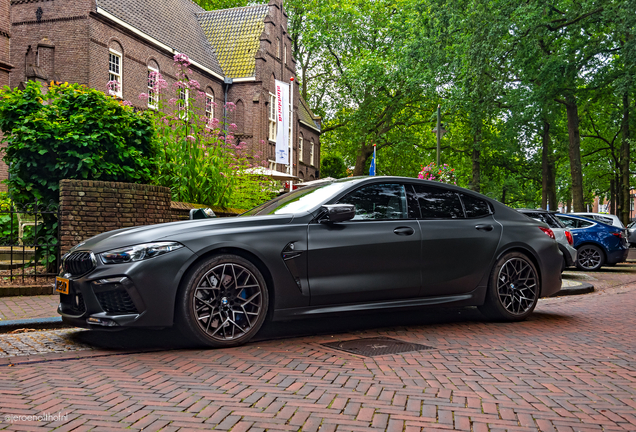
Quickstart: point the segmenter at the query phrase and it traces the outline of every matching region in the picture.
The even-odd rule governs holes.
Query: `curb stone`
[[[0,334],[10,332],[19,329],[29,328],[30,329],[56,329],[68,326],[63,323],[62,319],[59,315],[58,317],[39,318],[15,320],[0,320]]]
[[[564,280],[561,290],[549,297],[556,297],[574,295],[580,295],[590,293],[595,291],[594,287],[592,284],[585,282],[566,280]]]

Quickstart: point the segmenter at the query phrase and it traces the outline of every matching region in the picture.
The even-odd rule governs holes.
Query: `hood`
[[[88,250],[99,253],[113,249],[144,243],[160,241],[180,241],[181,236],[191,238],[193,233],[200,233],[200,236],[211,235],[220,230],[230,230],[262,226],[286,224],[291,222],[293,215],[273,215],[269,216],[217,218],[198,220],[191,220],[125,228],[102,233],[74,246],[71,250]]]

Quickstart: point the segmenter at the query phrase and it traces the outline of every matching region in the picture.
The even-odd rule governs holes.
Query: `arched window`
[[[122,76],[123,66],[122,62],[123,56],[123,50],[120,44],[115,41],[111,41],[109,45],[109,69],[108,73],[109,89],[109,94],[117,96],[121,98],[123,93],[123,80]]]
[[[276,58],[280,59],[281,58],[280,47],[280,40],[277,36],[276,41]]]
[[[159,67],[156,61],[150,60],[148,63],[147,79],[148,93],[148,107],[152,109],[158,109],[158,99],[159,95],[158,91],[155,87],[159,72]]]
[[[236,104],[236,109],[234,115],[234,122],[236,125],[236,133],[244,133],[244,125],[245,109],[244,104],[242,100],[238,100]]]
[[[314,166],[314,146],[315,148],[313,137],[310,142],[310,165],[313,166]]]
[[[299,162],[303,162],[304,144],[304,139],[302,133],[299,134],[298,145],[298,160]]]
[[[213,91],[209,86],[206,90],[206,95],[205,114],[208,124],[211,124],[212,120],[214,117],[214,93]]]

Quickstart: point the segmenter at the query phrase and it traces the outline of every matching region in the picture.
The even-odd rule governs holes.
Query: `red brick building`
[[[158,71],[170,84],[176,80],[172,57],[179,52],[188,55],[192,63],[188,77],[199,82],[208,99],[216,101],[214,117],[222,118],[224,101],[233,102],[237,109],[228,116],[238,126],[235,135],[255,150],[260,150],[270,160],[274,160],[275,134],[270,120],[275,78],[288,83],[295,75],[295,62],[291,54],[291,39],[287,32],[287,17],[281,0],[271,0],[269,4],[207,12],[189,0],[0,0],[0,41],[8,46],[9,32],[11,37],[11,50],[0,44],[0,81],[12,63],[9,86],[16,87],[28,80],[75,82],[106,91],[107,81],[114,80],[122,84],[118,96],[141,108],[148,108],[150,99],[139,100],[139,94],[148,92],[148,73]],[[305,180],[312,180],[319,177],[320,147],[320,121],[301,98],[297,82],[293,81],[293,160],[292,173]],[[285,172],[285,167],[272,162],[270,167]],[[10,1],[11,32],[7,19]]]

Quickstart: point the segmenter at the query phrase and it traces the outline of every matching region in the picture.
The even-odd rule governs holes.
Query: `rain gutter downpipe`
[[[228,128],[227,107],[227,102],[229,86],[234,83],[232,78],[227,78],[227,76],[224,80],[225,87],[224,88],[224,131],[226,136],[227,136]]]

